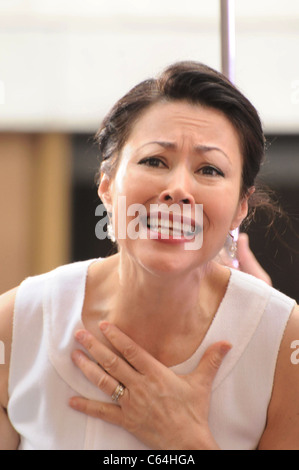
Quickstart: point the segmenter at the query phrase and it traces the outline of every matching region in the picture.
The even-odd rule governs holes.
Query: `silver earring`
[[[233,259],[236,258],[237,252],[237,244],[236,240],[235,240],[233,235],[229,232],[230,239],[229,237],[228,241],[228,245],[227,250],[230,257],[231,258]]]
[[[110,240],[114,243],[116,240],[113,226],[112,221],[112,213],[110,212],[108,212],[109,223],[107,225],[107,235]]]

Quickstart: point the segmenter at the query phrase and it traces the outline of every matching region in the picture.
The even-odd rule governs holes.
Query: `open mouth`
[[[161,237],[165,239],[170,238],[168,239],[188,240],[192,239],[201,232],[202,228],[192,219],[171,213],[160,213],[151,214],[147,216],[147,228],[152,232],[156,233],[158,235],[157,239]]]

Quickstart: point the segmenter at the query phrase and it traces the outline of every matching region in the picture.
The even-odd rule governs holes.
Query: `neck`
[[[88,278],[88,287],[86,293],[84,311],[84,324],[97,334],[99,319],[104,319],[113,323],[150,353],[167,365],[179,363],[188,358],[196,350],[206,333],[224,295],[229,277],[229,270],[211,262],[209,268],[192,270],[176,275],[168,273],[163,274],[151,273],[131,260],[124,259],[119,254],[108,258],[104,262],[92,264]]]
[[[205,292],[204,286],[206,282],[203,275],[212,270],[198,269],[176,275],[151,273],[120,256],[118,271],[119,287],[115,302],[114,315],[113,321],[126,331],[132,333],[132,329],[146,331],[152,329],[156,334],[169,335],[178,331],[188,333],[202,320],[206,318],[207,313],[205,307]]]

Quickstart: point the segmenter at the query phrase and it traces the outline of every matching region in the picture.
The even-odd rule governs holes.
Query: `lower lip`
[[[147,227],[147,232],[148,238],[152,239],[151,240],[165,243],[170,244],[182,244],[193,241],[195,237],[193,236],[189,238],[183,237],[179,238],[175,238],[170,235],[170,234],[166,236],[166,235],[152,230]]]

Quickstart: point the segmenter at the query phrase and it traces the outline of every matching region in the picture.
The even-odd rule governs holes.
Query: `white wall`
[[[103,116],[114,102],[118,98],[137,82],[155,73],[173,60],[193,59],[205,62],[213,67],[220,69],[220,55],[219,0],[213,0],[121,0],[0,0],[0,130],[95,132]],[[299,133],[299,0],[236,0],[236,82],[258,108],[267,132]]]

